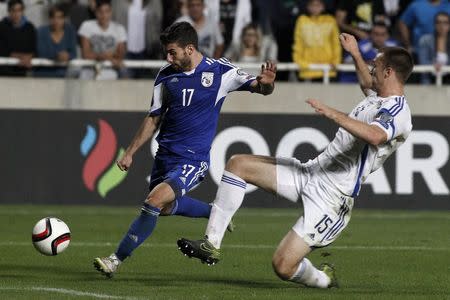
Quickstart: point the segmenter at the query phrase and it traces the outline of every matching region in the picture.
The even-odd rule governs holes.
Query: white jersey
[[[371,91],[367,97],[356,106],[350,114],[349,117],[363,122],[369,124],[378,126],[386,132],[388,139],[384,144],[377,146],[371,145],[362,140],[357,138],[344,129],[340,127],[334,139],[327,147],[317,158],[319,165],[326,176],[336,187],[341,193],[353,197],[358,196],[361,184],[365,181],[368,175],[378,169],[384,162],[398,147],[404,143],[412,129],[411,114],[409,107],[404,96],[392,96],[385,98],[378,97],[376,93]]]

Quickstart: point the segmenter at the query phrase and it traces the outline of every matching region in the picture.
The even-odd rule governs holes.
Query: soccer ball
[[[32,241],[35,248],[41,253],[45,255],[52,256],[56,255],[64,251],[68,246],[70,242],[70,231],[67,225],[61,220],[57,218],[53,217],[46,217],[37,222],[33,229],[32,234]]]

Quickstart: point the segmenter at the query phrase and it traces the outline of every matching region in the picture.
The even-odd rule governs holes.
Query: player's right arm
[[[324,104],[320,101],[316,99],[307,99],[306,102],[312,106],[318,114],[322,115],[331,120],[335,122],[338,126],[343,128],[356,137],[372,145],[377,146],[385,143],[388,139],[388,134],[386,130],[382,130],[378,124],[368,124],[352,118],[346,114]]]
[[[155,84],[153,90],[153,95],[150,108],[149,113],[142,123],[140,127],[123,155],[117,162],[118,167],[123,171],[127,171],[131,165],[133,156],[142,146],[145,143],[150,139],[158,128],[160,124],[161,119],[161,115],[165,108],[163,99],[164,97],[163,87],[161,71],[168,66],[164,66],[160,71],[157,76],[155,80]]]
[[[372,77],[370,73],[369,69],[360,52],[358,46],[357,42],[354,36],[346,33],[341,33],[339,37],[342,46],[345,50],[349,52],[352,57],[354,61],[356,71],[359,83],[362,91],[367,96],[372,88]]]
[[[154,116],[156,115],[148,115],[144,120],[141,125],[130,144],[121,158],[117,162],[118,167],[123,171],[127,171],[131,165],[133,156],[140,147],[145,143],[152,137],[158,127],[160,119],[160,115]]]

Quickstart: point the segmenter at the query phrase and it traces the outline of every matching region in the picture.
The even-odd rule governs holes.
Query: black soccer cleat
[[[219,262],[220,258],[220,251],[213,246],[207,239],[195,240],[189,240],[184,238],[180,238],[177,242],[179,249],[184,255],[190,257],[188,258],[194,257],[200,259],[202,263],[208,264],[209,266],[214,265]]]

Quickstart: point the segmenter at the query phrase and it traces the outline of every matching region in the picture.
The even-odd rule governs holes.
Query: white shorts
[[[310,247],[323,247],[328,245],[335,240],[347,225],[350,219],[354,200],[353,198],[343,194],[334,187],[328,180],[316,161],[310,161],[303,163],[294,158],[277,158],[277,194],[296,203],[301,198],[303,202],[304,212],[304,216],[301,216],[292,228]]]

